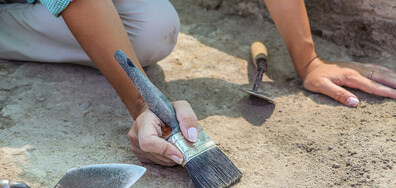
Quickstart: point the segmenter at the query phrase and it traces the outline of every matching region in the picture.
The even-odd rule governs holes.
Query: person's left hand
[[[359,104],[359,99],[353,94],[340,86],[344,86],[359,89],[368,93],[396,99],[396,90],[391,88],[396,88],[396,73],[392,70],[379,65],[369,64],[365,64],[354,62],[350,62],[346,63],[342,62],[328,62],[319,58],[315,58],[309,65],[305,67],[301,75],[305,88],[310,91],[325,94],[348,106],[355,107]]]

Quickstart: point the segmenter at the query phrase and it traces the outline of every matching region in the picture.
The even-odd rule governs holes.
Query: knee
[[[128,23],[125,24],[125,17],[121,16],[126,27],[129,37],[142,66],[146,66],[155,63],[169,55],[175,47],[180,29],[180,21],[177,12],[168,0],[149,0],[137,5],[135,1],[132,5],[141,9],[130,15]]]

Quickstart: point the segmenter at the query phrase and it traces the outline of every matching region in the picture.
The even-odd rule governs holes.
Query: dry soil
[[[153,66],[146,68],[149,78],[172,100],[188,100],[197,114],[200,124],[217,144],[244,174],[240,182],[234,187],[347,187],[351,186],[396,187],[396,102],[392,99],[374,96],[357,90],[349,89],[361,99],[361,105],[357,108],[349,108],[323,95],[305,91],[294,69],[282,40],[272,22],[264,20],[259,22],[244,18],[224,15],[215,10],[206,10],[194,5],[189,5],[180,0],[173,0],[174,4],[180,15],[182,25],[176,48],[170,56]],[[74,65],[60,65],[23,62],[11,62],[1,61],[0,69],[0,177],[23,181],[34,187],[52,187],[69,168],[98,163],[130,163],[147,167],[147,172],[134,187],[192,187],[184,168],[141,164],[129,149],[127,133],[133,121],[114,90],[102,75],[95,69]],[[274,96],[276,105],[246,96],[239,88],[250,88],[256,73],[249,56],[249,44],[255,40],[261,40],[267,45],[269,52],[269,69],[260,87]],[[345,49],[315,36],[317,51],[325,59],[343,61],[357,60],[362,62],[379,64],[396,70],[395,59],[355,59],[346,53]]]

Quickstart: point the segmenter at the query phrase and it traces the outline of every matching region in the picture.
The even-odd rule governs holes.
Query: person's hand
[[[182,163],[183,159],[182,153],[173,145],[164,139],[171,133],[170,127],[166,125],[152,112],[147,107],[136,119],[128,134],[132,151],[139,160],[144,163],[155,163],[166,166],[172,166]],[[173,106],[176,112],[177,119],[179,122],[182,133],[186,139],[192,142],[196,142],[198,139],[198,123],[197,118],[190,105],[187,101],[177,101],[172,103]]]
[[[300,74],[303,80],[304,86],[307,90],[327,95],[348,106],[355,107],[359,104],[359,99],[354,95],[352,93],[341,87],[342,86],[359,89],[368,93],[396,99],[396,90],[391,88],[396,88],[396,73],[392,70],[378,65],[370,64],[365,64],[353,62],[346,63],[340,62],[328,62],[316,57],[310,64],[308,64]]]

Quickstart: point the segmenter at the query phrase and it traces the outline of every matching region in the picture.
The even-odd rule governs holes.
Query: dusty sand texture
[[[274,25],[266,20],[259,22],[250,19],[225,15],[215,10],[205,11],[201,7],[189,4],[184,0],[173,0],[180,15],[182,25],[177,47],[171,55],[154,66],[148,67],[147,72],[153,82],[172,100],[187,99],[195,110],[201,125],[217,144],[241,170],[244,175],[237,187],[344,187],[355,186],[396,187],[396,174],[394,165],[396,161],[396,100],[374,96],[355,90],[350,90],[361,99],[361,106],[355,109],[346,107],[325,96],[309,92],[303,89],[283,43]],[[148,171],[134,187],[192,187],[185,171],[180,167],[168,168],[155,165],[141,164],[130,151],[127,136],[132,120],[116,93],[102,75],[96,70],[82,66],[11,62],[0,62],[0,176],[23,181],[35,187],[52,187],[69,168],[85,165],[103,163],[128,163],[143,165]],[[274,105],[250,98],[237,88],[251,88],[255,73],[249,55],[249,44],[256,39],[264,40],[269,50],[269,69],[260,88],[273,94],[278,103]],[[318,53],[326,59],[348,61],[353,60],[344,48],[315,36]],[[391,58],[372,59],[370,61],[396,70],[396,62]],[[369,63],[370,58],[359,59]]]
[[[314,33],[341,46],[344,46],[349,53],[355,56],[389,57],[396,54],[396,1],[392,0],[350,0],[346,1],[338,0],[311,0],[306,2],[308,13],[310,15],[311,27]],[[236,15],[253,19],[261,20],[262,19],[271,20],[270,16],[263,0],[185,0],[198,5],[207,9],[216,10],[220,11],[228,15]]]

